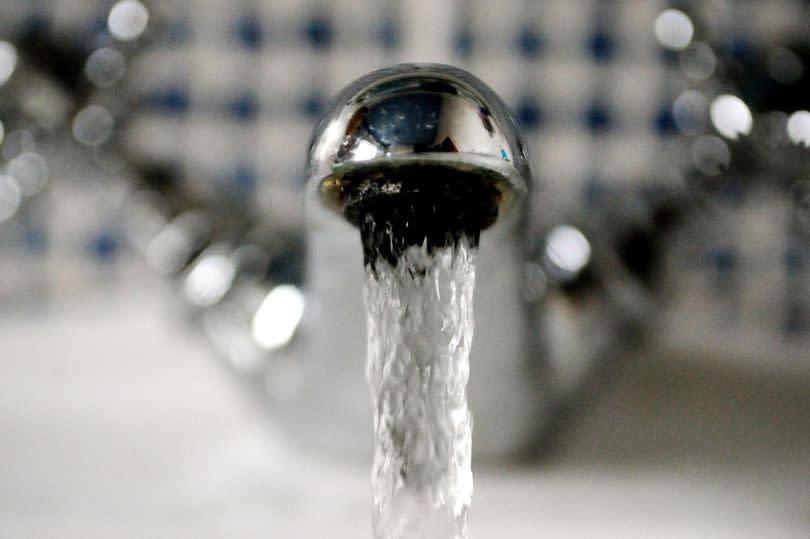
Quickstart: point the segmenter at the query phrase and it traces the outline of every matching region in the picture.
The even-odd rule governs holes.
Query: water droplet
[[[676,50],[682,50],[688,46],[693,37],[694,29],[691,19],[683,12],[675,9],[668,9],[661,13],[657,18],[654,24],[654,29],[656,37],[661,45],[667,49]]]
[[[101,48],[92,53],[87,59],[84,70],[87,78],[100,88],[107,88],[111,87],[117,83],[123,78],[125,70],[125,60],[123,55],[117,50],[110,48]]]
[[[710,116],[712,123],[720,134],[732,140],[737,140],[740,135],[748,135],[751,131],[753,124],[753,118],[751,112],[746,104],[740,98],[727,94],[716,97],[712,102],[710,108]]]
[[[220,252],[213,252],[200,256],[189,272],[184,282],[184,292],[187,298],[192,304],[202,307],[214,305],[222,299],[231,287],[236,273],[236,268],[232,258]]]
[[[802,110],[794,112],[788,119],[786,127],[787,133],[789,137],[794,143],[802,145],[806,147],[810,147],[810,112]]]
[[[702,81],[708,79],[715,71],[717,64],[717,58],[712,48],[706,44],[701,42],[695,42],[682,51],[679,57],[680,67],[686,75],[693,80],[698,81]]]
[[[590,243],[584,235],[577,228],[567,225],[560,225],[550,231],[546,238],[544,253],[550,273],[558,280],[567,281],[577,276],[589,264],[592,252]]]
[[[0,41],[0,86],[6,83],[10,78],[16,68],[18,60],[18,54],[16,48],[10,43],[6,41]]]
[[[303,316],[305,304],[305,298],[302,292],[296,287],[292,285],[279,285],[274,288],[265,298],[253,317],[252,324],[253,337],[256,343],[263,348],[273,350],[280,348],[288,344],[294,335]]]
[[[694,90],[687,90],[677,97],[673,103],[672,109],[674,121],[679,131],[688,135],[701,134],[705,129],[707,121],[708,100],[701,92]]]
[[[30,197],[43,189],[48,181],[48,165],[45,159],[39,154],[32,152],[24,152],[10,161],[7,167],[8,175],[14,177],[22,195],[26,197]]]
[[[93,147],[98,146],[107,141],[111,136],[113,129],[114,121],[112,116],[108,110],[98,105],[89,105],[78,112],[73,120],[72,131],[75,138],[84,145]]]
[[[109,13],[107,24],[111,34],[116,38],[122,41],[130,41],[139,37],[145,30],[147,26],[149,18],[149,13],[145,6],[137,0],[121,0],[114,5]]]

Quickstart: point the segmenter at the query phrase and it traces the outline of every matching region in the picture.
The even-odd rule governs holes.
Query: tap
[[[396,258],[405,247],[427,240],[430,246],[458,240],[451,231],[460,232],[480,243],[474,299],[475,321],[468,398],[475,421],[473,440],[477,460],[501,460],[530,454],[559,428],[588,377],[623,337],[627,313],[639,312],[625,278],[616,278],[616,261],[601,239],[608,227],[558,226],[557,217],[538,226],[528,201],[533,185],[526,148],[506,106],[493,90],[471,74],[445,65],[405,64],[370,73],[339,92],[312,135],[306,160],[306,227],[283,227],[269,215],[257,215],[236,204],[202,199],[167,169],[128,159],[141,188],[129,199],[124,214],[131,242],[153,268],[177,283],[188,316],[195,321],[237,378],[292,438],[305,446],[340,456],[366,457],[372,448],[372,414],[365,377],[366,325],[363,298],[363,264],[373,263],[371,245],[358,241],[366,222],[363,215],[380,207],[399,229],[400,244],[374,243],[382,257]]]
[[[316,445],[346,453],[365,453],[370,447],[372,421],[363,372],[366,339],[362,295],[362,261],[370,262],[370,246],[359,243],[357,228],[365,227],[364,212],[381,207],[399,223],[401,241],[385,245],[382,256],[395,259],[404,247],[427,239],[430,246],[453,240],[448,230],[462,230],[477,239],[481,229],[475,307],[476,316],[468,394],[475,421],[474,442],[478,458],[499,458],[524,452],[537,442],[547,409],[540,355],[535,353],[525,291],[527,193],[532,183],[525,146],[505,104],[485,83],[470,74],[450,66],[430,64],[403,64],[371,73],[340,91],[315,129],[309,148],[307,166],[307,279],[310,304],[301,330],[307,332],[302,357],[307,383],[292,406],[278,416]]]
[[[307,163],[308,191],[361,230],[368,224],[363,216],[383,212],[392,226],[403,224],[397,232],[398,245],[385,245],[383,256],[395,259],[402,247],[427,240],[429,245],[440,245],[453,238],[444,237],[450,230],[463,232],[477,242],[480,231],[510,215],[511,207],[520,202],[526,193],[530,177],[525,148],[505,104],[481,81],[458,69],[440,65],[405,64],[375,72],[347,87],[335,100],[333,106],[315,129]]]

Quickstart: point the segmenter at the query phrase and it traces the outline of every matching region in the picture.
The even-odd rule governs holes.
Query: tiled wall
[[[658,151],[672,132],[666,117],[672,98],[670,67],[664,64],[652,30],[661,2],[488,2],[481,0],[460,0],[453,2],[390,1],[376,2],[246,2],[240,7],[201,1],[180,3],[168,19],[175,38],[146,52],[140,59],[132,91],[152,106],[136,121],[132,144],[145,154],[181,162],[190,179],[207,192],[253,185],[264,209],[281,213],[300,190],[302,164],[308,135],[325,99],[346,83],[371,69],[402,61],[438,61],[456,64],[477,74],[496,89],[512,107],[525,133],[539,186],[537,196],[577,208],[594,182],[622,183],[646,181],[672,174],[673,163],[662,162]]]
[[[527,140],[538,188],[533,196],[546,217],[586,219],[593,207],[612,203],[602,195],[615,189],[640,202],[651,187],[680,184],[679,169],[689,154],[672,120],[672,100],[691,84],[682,75],[677,54],[661,49],[652,30],[657,15],[667,7],[686,3],[661,0],[434,1],[424,0],[238,0],[230,3],[207,0],[162,0],[149,3],[152,18],[144,47],[129,70],[125,94],[137,111],[125,127],[123,139],[130,151],[146,159],[177,165],[189,187],[209,197],[235,196],[275,220],[300,224],[303,162],[308,135],[326,99],[345,83],[372,69],[401,61],[437,61],[455,64],[474,72],[501,94],[513,109]],[[697,313],[697,320],[713,320],[704,341],[724,331],[723,317],[713,311],[731,300],[734,310],[752,313],[745,328],[767,328],[778,337],[793,331],[782,310],[788,296],[806,296],[806,287],[769,293],[769,283],[796,282],[797,266],[761,247],[785,244],[785,227],[775,226],[772,237],[760,241],[717,233],[717,221],[696,228],[682,257],[677,250],[669,260],[688,285],[673,286],[684,314]],[[689,4],[701,16],[696,21],[696,35],[725,35],[730,43],[761,42],[807,33],[808,5],[803,0],[731,1],[714,0]],[[51,21],[55,34],[81,36],[88,45],[102,43],[109,1],[44,2],[7,0],[1,8],[0,34],[34,15]],[[734,207],[727,229],[742,230],[746,222],[758,229],[779,220],[784,211],[784,200],[777,197],[770,205],[753,198]],[[744,285],[714,293],[714,284],[727,278],[729,270]],[[725,256],[743,250],[747,256]],[[53,222],[43,232],[51,235]],[[105,249],[94,250],[103,258]]]

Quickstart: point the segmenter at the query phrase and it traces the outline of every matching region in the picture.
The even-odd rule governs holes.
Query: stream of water
[[[395,264],[381,258],[366,266],[365,296],[367,305],[368,351],[367,375],[373,403],[376,440],[372,473],[373,517],[374,536],[378,539],[463,539],[467,537],[467,515],[473,490],[471,463],[471,442],[472,420],[467,403],[466,388],[469,375],[469,355],[473,332],[473,300],[476,242],[462,235],[461,239],[446,246],[428,249],[427,243],[406,247]]]

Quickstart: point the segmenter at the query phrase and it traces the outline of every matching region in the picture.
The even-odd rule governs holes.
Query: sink
[[[0,537],[116,538],[121,537],[370,538],[368,462],[341,462],[297,447],[208,355],[209,347],[173,313],[161,284],[144,275],[137,286],[55,296],[42,314],[3,314],[0,325],[3,360],[0,364],[0,459],[3,469],[0,485]],[[695,358],[669,357],[641,351],[598,380],[539,463],[478,464],[470,525],[473,538],[597,537],[807,537],[810,533],[810,421],[810,380],[740,369]]]

